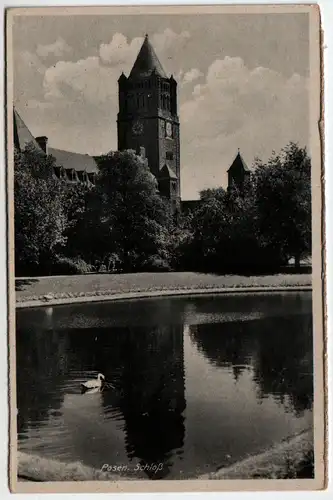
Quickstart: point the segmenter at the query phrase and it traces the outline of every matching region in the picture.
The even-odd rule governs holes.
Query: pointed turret
[[[245,171],[251,172],[251,170],[247,165],[244,160],[240,152],[240,148],[238,148],[238,151],[236,156],[232,164],[229,168],[228,171],[233,169],[236,168],[240,168],[244,170]]]
[[[145,38],[136,60],[134,64],[130,74],[130,78],[145,77],[149,76],[154,73],[163,78],[168,78],[150,42],[147,34],[146,33]]]
[[[237,154],[233,162],[227,171],[228,175],[228,188],[231,188],[232,186],[236,186],[240,189],[244,188],[243,187],[245,182],[249,180],[251,175],[251,168],[248,167],[243,158],[240,152],[239,147]]]

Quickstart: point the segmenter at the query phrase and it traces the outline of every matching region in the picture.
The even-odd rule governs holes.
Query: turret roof
[[[168,78],[149,40],[148,35],[145,35],[144,41],[137,57],[130,74],[130,77],[146,77],[151,75],[155,71],[157,75],[163,78]]]
[[[177,178],[176,174],[175,174],[170,166],[166,164],[165,163],[161,170],[161,173],[162,177],[168,177],[172,179],[177,179]]]
[[[248,167],[240,153],[239,149],[238,152],[233,162],[229,168],[228,171],[236,167],[237,166],[241,166],[244,170],[245,171],[251,172],[251,169]]]

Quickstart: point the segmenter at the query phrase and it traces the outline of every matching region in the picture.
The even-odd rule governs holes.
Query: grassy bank
[[[311,275],[305,274],[281,274],[266,276],[246,276],[205,274],[189,272],[172,272],[168,273],[147,273],[125,274],[105,274],[53,277],[27,278],[19,278],[15,279],[16,302],[26,302],[42,300],[46,295],[54,299],[63,299],[83,297],[109,296],[139,292],[159,292],[176,290],[183,291],[218,289],[257,288],[286,288],[311,286]]]
[[[197,478],[203,480],[212,479],[297,479],[304,478],[311,479],[313,475],[313,439],[312,432],[306,431],[278,444],[274,447],[263,453],[251,456],[228,467],[220,469],[216,472],[200,476]],[[134,468],[123,471],[121,466],[119,472],[105,472],[88,467],[79,462],[67,463],[19,452],[18,457],[18,474],[19,480],[25,480],[42,482],[47,481],[113,481],[147,479],[146,475],[142,472],[134,472]]]
[[[310,430],[299,434],[280,443],[271,449],[257,455],[251,456],[228,467],[224,467],[213,473],[207,474],[200,477],[202,479],[213,479],[217,480],[236,479],[299,479],[306,478],[310,479],[314,477],[313,440],[313,434]]]
[[[84,465],[80,462],[65,463],[54,459],[45,458],[35,455],[19,452],[18,455],[18,477],[20,481],[46,482],[73,481],[118,481],[122,479],[130,480],[131,479],[140,479],[136,476],[127,474],[125,475],[121,474],[121,470],[117,473],[104,472]]]

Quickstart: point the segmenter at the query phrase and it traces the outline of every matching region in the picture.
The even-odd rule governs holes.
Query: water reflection
[[[122,412],[125,423],[124,430],[126,434],[126,450],[129,458],[138,457],[142,465],[165,464],[158,476],[148,467],[147,474],[152,473],[154,478],[163,477],[168,474],[168,469],[172,462],[173,452],[178,449],[182,449],[185,431],[183,413],[185,406],[183,339],[183,331],[181,326],[165,325],[160,327],[150,328],[129,328],[126,333],[121,330],[118,335],[118,341],[113,345],[118,346],[113,354],[114,359],[122,360],[121,370],[118,371],[116,383],[120,389],[120,397],[118,405]],[[104,391],[103,396],[106,409],[112,405],[113,393]],[[107,365],[105,371],[108,378],[112,376],[111,371],[107,372]]]
[[[75,433],[73,421],[80,422],[80,432],[85,431],[85,439],[76,440],[76,447],[87,446],[87,434],[92,435],[88,428],[93,430],[101,412],[108,418],[122,421],[126,450],[129,459],[137,458],[142,465],[165,464],[157,473],[147,466],[146,474],[157,479],[166,475],[172,463],[172,453],[182,449],[185,430],[183,412],[185,408],[183,329],[181,325],[162,325],[154,327],[99,329],[71,329],[64,335],[51,329],[46,336],[42,329],[33,331],[18,329],[17,335],[20,340],[18,344],[18,409],[18,432],[22,439],[29,437],[26,432],[27,425],[33,428],[43,425],[54,414],[54,410],[65,406],[67,423]],[[100,370],[116,388],[94,395],[82,395],[78,388],[81,382]],[[44,314],[49,317],[47,310]]]
[[[190,327],[190,335],[200,350],[216,367],[227,367],[231,369],[236,383],[243,371],[251,369],[253,373],[253,378],[258,386],[257,397],[261,399],[271,394],[283,404],[290,401],[294,411],[299,414],[312,407],[313,394],[312,333],[312,318],[310,313],[306,314],[279,316],[268,316],[259,320],[254,319],[237,322],[226,322],[218,324],[208,324],[194,325]]]
[[[311,294],[299,296],[220,297],[169,299],[113,304],[96,304],[17,311],[17,390],[19,447],[26,451],[67,460],[80,460],[88,465],[99,468],[105,463],[122,465],[128,463],[133,469],[137,463],[146,466],[162,463],[164,467],[157,472],[147,467],[144,474],[152,479],[189,477],[220,465],[226,455],[232,455],[233,459],[244,456],[311,424],[312,390],[312,349]],[[94,394],[80,394],[80,383],[99,373],[103,373],[116,389]]]
[[[17,335],[18,341],[16,346],[17,388],[18,426],[19,433],[23,433],[24,429],[47,419],[51,408],[53,413],[62,407],[63,395],[60,389],[66,376],[71,360],[71,353],[68,348],[68,337],[53,330],[48,331],[46,336],[43,328],[31,330],[29,327],[25,329],[17,328]]]

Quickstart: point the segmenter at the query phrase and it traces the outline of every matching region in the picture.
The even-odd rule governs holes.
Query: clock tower
[[[180,155],[179,122],[177,111],[177,84],[173,76],[168,78],[149,40],[147,34],[128,78],[122,73],[118,81],[119,89],[119,111],[117,120],[118,138],[118,150],[134,149],[137,153],[144,146],[149,168],[158,181],[160,194],[170,200],[174,213],[180,210]]]

